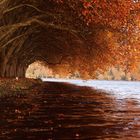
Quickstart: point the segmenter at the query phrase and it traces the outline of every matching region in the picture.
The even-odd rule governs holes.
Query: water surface
[[[118,140],[140,140],[140,83],[138,82],[96,81],[65,81],[61,82],[59,79],[59,82],[46,82],[44,88],[40,91],[36,93],[24,94],[24,93],[19,96],[8,96],[0,98],[0,139],[28,139],[47,140],[79,139],[83,139]],[[100,89],[108,91],[107,92],[97,91],[93,88]],[[85,87],[85,85],[89,86],[91,87]]]

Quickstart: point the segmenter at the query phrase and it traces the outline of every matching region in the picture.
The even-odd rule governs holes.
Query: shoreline
[[[83,86],[77,85],[75,83],[71,83],[63,81],[59,82],[53,81],[43,81],[40,79],[33,79],[23,78],[19,78],[18,80],[14,78],[0,78],[0,97],[4,95],[9,95],[7,94],[13,95],[17,94],[16,95],[24,93],[26,94],[27,93],[37,92],[46,90],[50,89],[53,90],[54,88],[55,92],[56,92],[60,90],[61,88],[62,92],[64,90],[69,90],[70,92],[71,88],[73,92],[73,90],[80,91],[78,92],[85,90],[83,91],[97,92],[101,92],[105,93],[104,91],[93,88],[95,87],[85,86],[87,85]],[[81,93],[82,95],[82,92]]]

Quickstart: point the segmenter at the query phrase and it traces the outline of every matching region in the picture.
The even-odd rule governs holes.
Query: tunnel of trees
[[[52,68],[54,72],[59,70],[60,73],[66,71],[67,73],[71,73],[75,71],[79,71],[83,77],[89,77],[93,76],[95,71],[99,70],[103,70],[110,66],[118,64],[123,66],[128,70],[135,68],[136,64],[139,60],[140,54],[140,2],[133,0],[92,0],[20,0],[0,0],[0,77],[25,77],[27,66],[36,61],[42,61],[46,63],[48,67]]]

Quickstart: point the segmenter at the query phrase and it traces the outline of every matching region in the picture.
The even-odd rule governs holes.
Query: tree
[[[85,77],[94,75],[96,70],[103,70],[112,65],[120,64],[123,66],[127,66],[127,69],[132,69],[139,59],[140,55],[140,33],[139,35],[140,2],[133,0],[101,0],[45,0],[0,0],[0,42],[1,64],[1,76],[12,76],[9,72],[12,68],[16,76],[18,72],[19,65],[22,65],[23,69],[36,60],[44,60],[51,67],[59,67],[63,69],[67,67],[72,72],[77,71],[83,74],[86,73]]]

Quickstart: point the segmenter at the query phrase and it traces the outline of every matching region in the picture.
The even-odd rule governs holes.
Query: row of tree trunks
[[[6,62],[7,61],[4,61],[4,62],[1,62],[0,67],[1,65],[0,70],[0,77],[9,77],[13,78],[20,77],[25,77],[26,67],[27,66],[22,66],[18,63],[16,62],[18,61],[13,61],[13,62],[9,64],[7,63],[3,63]]]

